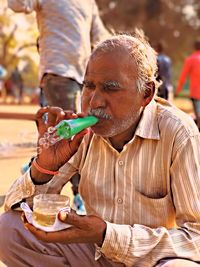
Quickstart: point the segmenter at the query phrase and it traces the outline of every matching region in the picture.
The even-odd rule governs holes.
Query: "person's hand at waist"
[[[72,138],[68,139],[62,139],[56,142],[55,140],[59,138],[52,133],[48,131],[51,127],[56,126],[61,120],[77,118],[83,116],[83,114],[76,114],[71,111],[64,111],[58,107],[43,107],[45,108],[40,108],[36,115],[36,122],[38,130],[38,137],[37,156],[34,161],[31,167],[31,176],[33,180],[37,183],[42,183],[47,182],[58,172],[59,168],[63,165],[75,154],[78,149],[81,142],[84,136],[87,132],[87,129],[79,133]]]
[[[59,220],[65,223],[72,225],[72,227],[60,231],[54,232],[47,232],[40,230],[36,228],[32,225],[27,222],[25,216],[22,216],[24,223],[25,228],[31,232],[37,238],[42,241],[54,243],[55,242],[68,244],[66,243],[95,243],[99,246],[102,246],[104,239],[106,231],[106,222],[102,219],[96,216],[92,215],[78,215],[74,212],[68,213],[64,211],[61,211],[58,216]]]

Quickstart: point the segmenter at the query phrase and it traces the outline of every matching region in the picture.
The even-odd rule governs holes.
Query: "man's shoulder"
[[[174,105],[168,102],[169,101],[158,100],[157,103],[157,112],[159,127],[162,132],[162,127],[163,127],[167,125],[169,126],[167,127],[169,131],[173,131],[175,133],[180,131],[185,132],[186,135],[193,136],[197,134],[199,134],[198,130],[191,116],[187,114],[178,108]]]

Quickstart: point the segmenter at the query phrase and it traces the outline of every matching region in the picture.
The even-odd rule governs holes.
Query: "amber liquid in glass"
[[[34,210],[33,214],[33,218],[35,222],[42,226],[52,226],[54,223],[56,219],[56,214],[55,212],[45,211],[47,212],[42,211],[42,213],[39,209],[35,209],[37,210]]]

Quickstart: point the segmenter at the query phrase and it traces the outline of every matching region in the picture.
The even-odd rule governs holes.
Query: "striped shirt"
[[[81,176],[79,190],[84,201],[87,213],[99,216],[107,222],[107,229],[104,242],[100,250],[102,254],[114,261],[121,262],[127,266],[146,267],[153,267],[161,258],[172,257],[181,257],[200,262],[200,136],[196,126],[190,117],[166,101],[157,99],[150,102],[145,109],[134,136],[123,148],[121,152],[115,150],[108,140],[91,133],[85,136],[76,154],[59,170],[59,174],[55,176],[45,185],[34,185],[28,172],[14,183],[6,196],[6,210],[14,204],[25,198],[31,199],[33,195],[42,192],[60,192],[63,186],[78,169]]]
[[[86,66],[91,50],[91,46],[94,46],[98,42],[109,36],[109,35],[100,18],[97,6],[94,0],[86,0],[82,1],[78,0],[8,0],[8,5],[13,11],[18,12],[30,13],[34,11],[36,12],[37,23],[40,35],[39,39],[40,53],[40,62],[39,66],[40,70],[40,80],[45,73],[52,73],[61,76],[75,79],[77,82],[82,83]]]

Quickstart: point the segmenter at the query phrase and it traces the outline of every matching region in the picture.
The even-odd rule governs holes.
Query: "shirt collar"
[[[135,135],[139,136],[143,138],[159,140],[160,138],[159,128],[158,124],[157,111],[157,105],[155,100],[153,99],[145,108],[141,119],[136,130]]]
[[[157,105],[155,100],[153,99],[145,108],[143,112],[142,116],[137,128],[134,137],[126,144],[134,142],[133,141],[135,136],[138,136],[142,138],[149,139],[159,140],[160,139],[160,135],[158,122],[157,115]],[[104,138],[100,136],[96,136],[98,137],[104,142],[114,149],[111,144],[108,138]]]

